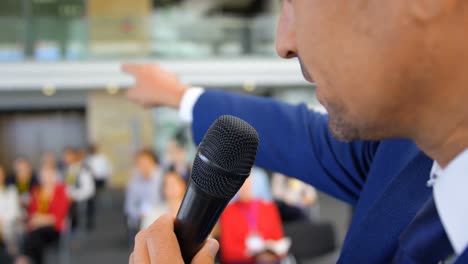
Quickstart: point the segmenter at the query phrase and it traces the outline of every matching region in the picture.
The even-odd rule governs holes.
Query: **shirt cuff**
[[[204,93],[205,89],[198,87],[193,87],[186,91],[182,98],[179,111],[179,117],[183,122],[188,123],[192,123],[193,119],[193,111],[194,107],[200,96]]]

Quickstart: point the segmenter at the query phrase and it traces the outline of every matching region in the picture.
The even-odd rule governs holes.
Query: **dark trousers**
[[[72,233],[76,231],[78,229],[79,223],[79,207],[77,202],[72,202],[70,206],[69,213],[70,222],[71,228]]]
[[[46,248],[48,246],[59,241],[60,234],[54,229],[56,228],[49,226],[51,227],[43,227],[35,230],[27,234],[24,241],[24,246],[23,253],[32,260],[32,263],[36,264],[40,264],[44,263],[44,251]]]
[[[107,181],[103,180],[95,179],[95,185],[96,191],[94,195],[86,202],[86,227],[88,231],[89,231],[93,230],[95,226],[96,212],[96,204],[99,196],[105,187]]]
[[[96,205],[97,193],[87,200],[86,205],[86,228],[89,232],[90,231],[94,229],[96,213]]]
[[[282,201],[278,200],[275,201],[275,202],[280,213],[280,216],[283,222],[285,223],[303,220],[307,219],[306,215],[302,209],[297,207],[291,206]]]
[[[13,263],[13,259],[9,254],[7,250],[6,246],[1,240],[0,243],[0,263],[9,264]]]

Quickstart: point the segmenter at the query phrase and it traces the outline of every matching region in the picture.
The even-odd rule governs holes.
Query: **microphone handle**
[[[191,179],[175,220],[174,228],[181,250],[183,259],[185,263],[191,263],[192,259],[203,246],[207,238],[210,234],[217,222],[220,216],[229,202],[229,199],[220,198],[209,195],[200,188],[199,188]]]

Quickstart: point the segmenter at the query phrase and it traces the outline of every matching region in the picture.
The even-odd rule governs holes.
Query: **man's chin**
[[[339,141],[348,142],[361,139],[360,137],[359,130],[343,119],[338,117],[338,118],[329,115],[328,126],[329,126],[329,130],[333,137]]]

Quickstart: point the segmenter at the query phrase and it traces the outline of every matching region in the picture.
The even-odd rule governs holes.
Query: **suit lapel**
[[[432,193],[430,188],[425,187],[429,176],[429,172],[433,162],[425,155],[421,151],[416,151],[412,154],[413,158],[406,159],[406,163],[400,164],[402,169],[398,176],[384,178],[382,184],[387,187],[375,188],[378,186],[368,186],[377,189],[379,193],[374,195],[371,201],[367,200],[367,210],[363,210],[359,212],[361,217],[353,220],[353,225],[344,245],[339,262],[348,263],[386,263],[391,261],[398,245],[398,239],[401,233],[413,218]],[[370,199],[371,195],[367,198],[364,193],[360,199]],[[379,181],[378,177],[372,180]]]
[[[461,256],[456,259],[455,264],[464,264],[468,263],[468,248],[466,249],[465,250]]]

